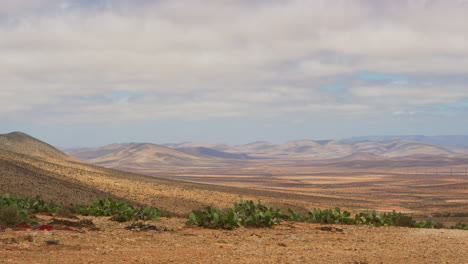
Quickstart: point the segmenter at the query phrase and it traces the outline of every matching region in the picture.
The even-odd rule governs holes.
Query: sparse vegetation
[[[219,208],[213,208],[208,206],[201,210],[195,210],[190,214],[189,219],[186,223],[186,225],[217,229],[232,229],[241,225],[239,219],[238,214],[234,212],[232,208],[230,208],[223,212],[223,209]]]
[[[324,209],[325,210],[315,208],[309,211],[308,216],[304,217],[305,222],[310,222],[326,224],[356,224],[356,220],[351,217],[351,212],[345,211],[341,212],[341,210],[338,206],[334,208]]]
[[[349,212],[338,207],[323,209],[314,208],[305,215],[300,214],[288,207],[288,214],[283,214],[279,208],[265,206],[260,201],[256,204],[251,200],[246,201],[234,202],[232,208],[215,208],[208,206],[201,210],[192,210],[186,225],[218,229],[233,229],[240,226],[251,227],[270,227],[284,220],[325,224],[360,224],[376,226],[393,226],[417,228],[443,228],[443,224],[432,221],[424,221],[418,222],[411,216],[404,213],[393,211],[389,213],[378,213],[374,210],[353,215]],[[67,215],[76,214],[95,216],[111,216],[110,220],[121,222],[141,220],[157,221],[160,216],[160,211],[152,207],[142,207],[138,208],[112,198],[95,200],[90,206],[71,205],[67,210]],[[0,223],[11,226],[22,223],[27,224],[38,224],[29,217],[37,213],[56,214],[66,207],[61,205],[44,201],[38,196],[31,198],[11,196],[7,194],[0,197]],[[451,229],[468,230],[468,225],[463,223],[452,224]]]
[[[252,201],[245,201],[241,200],[240,202],[233,202],[234,207],[225,209],[217,208],[213,208],[209,206],[204,208],[204,210],[195,210],[190,214],[189,219],[186,223],[188,225],[195,226],[199,226],[207,228],[213,228],[232,229],[239,226],[266,227],[270,227],[281,222],[283,215],[278,208],[268,207],[264,206],[259,200],[257,205]]]
[[[61,206],[57,204],[45,201],[39,196],[33,197],[35,198],[9,196],[9,194],[5,194],[4,196],[0,196],[0,207],[15,205],[19,208],[23,209],[32,214],[39,213],[44,213],[53,214],[57,212]]]
[[[71,205],[71,207],[67,207],[67,217],[74,213],[76,214],[96,216],[111,216],[111,220],[122,222],[140,220],[148,220],[157,221],[160,215],[159,209],[151,207],[145,207],[137,208],[123,202],[117,201],[112,198],[95,200],[91,205],[87,206]],[[32,215],[38,213],[56,214],[61,211],[62,205],[44,201],[38,196],[32,198],[11,196],[7,194],[0,197],[0,223],[13,226],[20,223],[29,224],[38,224],[29,218]]]
[[[315,208],[309,211],[307,215],[303,215],[296,212],[288,207],[288,214],[283,214],[278,208],[268,207],[260,203],[256,204],[252,201],[242,201],[238,202],[234,202],[234,208],[223,209],[219,208],[205,207],[204,210],[196,210],[192,211],[186,224],[192,226],[198,226],[208,228],[213,228],[232,229],[239,226],[270,227],[281,222],[282,219],[298,222],[302,222],[326,224],[342,224],[353,225],[360,224],[376,226],[394,226],[416,228],[443,228],[443,225],[434,221],[424,221],[418,222],[411,216],[404,213],[393,211],[389,213],[378,213],[374,210],[370,212],[361,213],[353,215],[346,210],[342,211],[340,207],[324,209],[319,209]],[[468,225],[459,223],[454,225],[450,228],[468,230]]]
[[[8,226],[13,226],[22,222],[28,222],[29,219],[26,213],[26,220],[24,217],[24,213],[22,216],[22,213],[16,205],[10,205],[12,206],[5,207],[1,207],[0,210],[0,223],[4,223]]]
[[[460,223],[454,223],[456,224],[451,224],[453,225],[449,228],[453,229],[457,229],[468,230],[468,224]]]
[[[263,205],[260,200],[256,205],[253,201],[245,201],[241,200],[240,202],[234,202],[234,211],[238,216],[239,219],[242,226],[266,227],[270,227],[275,224],[279,224],[283,216],[279,208],[269,207]]]
[[[160,213],[158,209],[151,207],[146,207],[136,208],[133,206],[116,200],[112,198],[107,198],[94,201],[91,205],[85,207],[77,205],[73,205],[74,210],[78,213],[83,215],[100,216],[112,216],[111,220],[122,222],[140,220],[148,220],[157,221],[160,215]]]
[[[376,226],[390,226],[411,227],[417,227],[417,223],[412,217],[408,215],[394,210],[390,213],[380,213],[379,216],[374,209],[371,213],[362,213],[355,215],[356,222],[359,223]]]
[[[31,224],[36,224],[36,222],[30,219],[30,215],[38,213],[43,213],[52,214],[56,213],[61,206],[53,203],[47,202],[41,199],[39,195],[33,198],[21,197],[10,196],[9,194],[4,194],[6,195],[0,196],[0,222],[9,225],[13,226],[20,223]]]

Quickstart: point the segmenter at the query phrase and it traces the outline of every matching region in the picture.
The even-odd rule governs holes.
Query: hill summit
[[[52,146],[31,136],[21,132],[14,132],[6,134],[0,134],[0,148],[6,150],[17,153],[44,159],[72,160],[76,160]]]

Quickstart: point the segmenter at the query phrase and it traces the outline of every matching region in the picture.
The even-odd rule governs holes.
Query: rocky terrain
[[[160,222],[146,224],[166,227],[173,231],[133,231],[125,229],[131,223],[118,223],[110,221],[106,218],[85,217],[96,225],[92,228],[87,227],[81,228],[72,227],[65,230],[37,231],[33,230],[15,231],[11,230],[0,232],[0,263],[15,263],[19,264],[40,263],[211,263],[339,263],[347,264],[364,263],[422,263],[454,263],[459,264],[466,263],[468,243],[468,231],[437,229],[416,229],[397,227],[380,227],[312,224],[292,222],[285,222],[272,228],[239,228],[235,230],[217,230],[186,227],[182,218],[163,218]],[[51,217],[40,216],[46,224]],[[47,241],[54,241],[54,244],[47,245]]]

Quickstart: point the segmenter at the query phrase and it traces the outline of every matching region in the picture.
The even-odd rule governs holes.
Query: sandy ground
[[[163,218],[159,221],[151,224],[168,227],[174,231],[131,231],[124,228],[131,223],[118,223],[107,220],[107,218],[83,217],[92,220],[100,230],[95,232],[86,227],[81,229],[70,227],[76,231],[54,230],[50,231],[28,230],[19,231],[7,230],[0,232],[0,263],[159,263],[468,263],[468,231],[443,229],[414,229],[406,228],[308,224],[304,223],[286,222],[272,228],[240,228],[233,230],[216,230],[188,227],[184,225],[185,219],[175,218]],[[46,245],[46,240],[58,240],[58,245]],[[51,217],[40,216],[45,224]],[[332,227],[331,230],[322,230],[324,227]]]

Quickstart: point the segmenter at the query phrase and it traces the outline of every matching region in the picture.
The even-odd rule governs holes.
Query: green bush
[[[415,220],[410,216],[406,214],[399,212],[398,213],[394,210],[390,213],[381,213],[380,220],[381,218],[381,223],[384,225],[396,226],[405,227],[419,227],[430,226],[432,222],[421,222],[421,226],[418,226]],[[431,228],[433,227],[428,227]]]
[[[43,201],[39,195],[33,198],[21,197],[10,196],[9,194],[4,194],[6,195],[0,196],[0,221],[8,225],[15,225],[20,223],[29,224],[38,224],[29,218],[30,215],[37,213],[44,213],[53,214],[57,212],[61,205]]]
[[[338,207],[334,208],[324,209],[324,210],[315,208],[309,211],[307,216],[302,215],[295,212],[292,209],[288,209],[289,214],[286,218],[292,221],[317,223],[326,224],[361,224],[377,226],[394,226],[418,228],[443,228],[443,224],[432,221],[425,221],[417,222],[409,215],[404,213],[393,211],[389,213],[381,213],[379,214],[374,210],[370,212],[362,212],[353,216],[347,211],[340,212],[342,210]],[[464,229],[468,229],[468,225],[459,223],[459,224],[454,225],[450,228]]]
[[[457,229],[468,230],[468,224],[460,223],[455,223],[449,228],[453,229]]]
[[[437,228],[437,223],[433,221],[420,221],[422,222],[417,222],[415,225],[415,227],[420,228],[429,228],[434,229],[432,228]]]
[[[241,200],[240,202],[234,202],[234,208],[220,209],[222,208],[213,208],[209,206],[206,207],[202,210],[195,210],[190,214],[189,219],[186,223],[186,225],[193,226],[198,226],[208,228],[213,228],[232,229],[241,226],[266,227],[270,227],[281,222],[281,218],[283,217],[279,209],[262,205],[259,200],[257,205],[252,201],[245,201]]]
[[[241,200],[240,202],[234,202],[234,212],[237,213],[238,217],[240,220],[241,225],[245,226],[264,227],[270,227],[281,222],[283,215],[278,208],[268,207],[263,205],[260,200],[256,205],[252,200],[246,201]]]
[[[303,219],[307,222],[327,224],[356,224],[356,220],[351,217],[351,213],[347,211],[340,212],[342,210],[338,207],[333,208],[325,209],[324,210],[315,208],[309,211],[308,216]]]
[[[4,207],[14,205],[16,205],[18,208],[26,210],[29,214],[42,213],[55,214],[59,210],[61,206],[51,202],[47,202],[43,201],[39,195],[33,198],[21,197],[10,196],[9,194],[5,194],[4,196],[0,196],[0,207]]]
[[[141,220],[148,220],[157,221],[161,213],[157,209],[152,207],[136,208],[131,205],[127,204],[123,202],[119,202],[112,198],[107,198],[94,201],[91,205],[85,207],[77,205],[73,205],[74,210],[78,213],[83,215],[98,216],[112,216],[110,220],[121,222]]]
[[[418,227],[417,222],[410,216],[406,214],[399,212],[393,211],[389,213],[382,213],[378,214],[374,209],[372,212],[360,213],[355,215],[355,219],[356,223],[360,223],[368,225],[379,226],[390,226],[411,227]],[[431,223],[422,223],[418,226],[429,226]]]
[[[224,229],[232,229],[236,227],[241,226],[238,215],[232,208],[228,208],[225,212],[220,208],[213,208],[208,206],[201,210],[195,210],[189,215],[189,219],[186,223],[186,225],[217,229],[219,228]]]
[[[293,209],[289,208],[288,207],[289,216],[283,217],[283,218],[291,221],[300,222],[307,222],[307,217],[296,212]]]
[[[23,222],[27,222],[28,216],[26,213],[26,220],[24,217],[24,213],[20,211],[20,209],[15,205],[10,205],[12,206],[5,207],[1,207],[0,210],[0,223],[5,224],[8,226],[15,226],[15,225]]]

